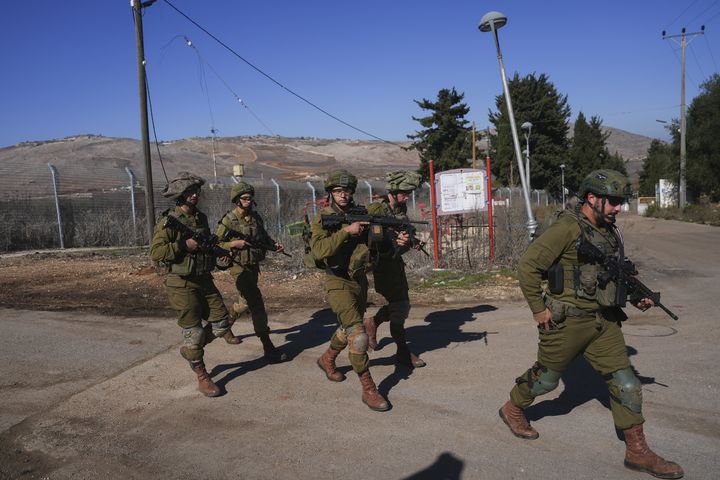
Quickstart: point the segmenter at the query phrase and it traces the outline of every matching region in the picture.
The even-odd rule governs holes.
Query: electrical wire
[[[716,1],[702,11],[694,17],[689,21],[688,20],[687,24],[691,24],[693,22],[708,11],[709,10],[720,2],[720,0],[716,0]]]
[[[356,131],[382,142],[390,144],[402,148],[402,146],[394,142],[386,140],[357,127],[329,112],[287,87],[271,76],[250,62],[214,35],[176,7],[168,0],[162,0],[169,6],[179,14],[202,31],[235,56],[256,71],[278,86],[297,98],[320,112],[346,126]]]
[[[184,35],[173,37],[175,38],[182,37],[187,45],[194,49],[200,61],[207,66],[224,85],[241,105],[267,130],[270,132],[271,136],[275,136],[275,134],[255,113],[239,96],[219,74],[215,68],[201,55],[199,51],[190,39]]]
[[[148,79],[145,71],[145,75],[146,93],[147,95],[153,134],[155,140],[155,144],[157,151],[159,161],[167,184],[169,181],[164,165],[160,151],[157,136],[153,110]]]
[[[717,72],[719,71],[718,66],[718,65],[715,60],[710,44],[707,38],[707,34],[703,35],[705,38],[706,45],[708,49],[710,56],[714,66],[714,71]],[[720,15],[720,13],[719,12],[716,16]]]
[[[671,26],[688,10],[696,3],[697,3],[698,0],[694,0],[691,4],[686,7],[673,21],[669,23],[665,29],[666,30]]]
[[[697,64],[699,69],[702,76],[702,78],[706,78],[704,71],[692,45],[693,44],[689,44],[688,46],[696,63]]]

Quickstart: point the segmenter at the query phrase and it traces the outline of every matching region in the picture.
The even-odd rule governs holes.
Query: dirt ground
[[[163,285],[163,277],[157,274],[144,251],[91,250],[78,252],[31,253],[26,255],[7,255],[0,257],[0,305],[7,308],[53,311],[66,311],[70,310],[129,317],[148,316],[175,316],[168,306]],[[264,264],[260,278],[260,288],[263,293],[268,311],[273,312],[296,308],[322,308],[326,306],[323,288],[322,272],[292,267],[269,258]],[[411,301],[417,305],[436,305],[457,303],[469,298],[486,298],[492,300],[520,299],[520,293],[513,278],[498,274],[494,279],[476,288],[457,290],[429,288],[412,288]],[[229,307],[237,297],[232,278],[228,272],[215,272],[215,282]],[[370,289],[369,304],[383,304],[383,299]],[[410,272],[410,283],[415,286],[422,277],[422,272]]]

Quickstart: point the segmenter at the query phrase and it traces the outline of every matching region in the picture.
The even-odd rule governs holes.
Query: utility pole
[[[147,104],[146,65],[144,54],[144,47],[142,17],[142,9],[151,5],[155,0],[143,2],[140,0],[131,0],[131,5],[133,9],[135,27],[137,51],[138,76],[141,130],[142,141],[145,165],[145,201],[148,235],[149,243],[153,235],[155,223],[154,198],[150,149]]]
[[[705,27],[703,24],[699,32],[687,33],[685,28],[683,27],[680,35],[666,35],[666,31],[662,31],[662,39],[671,39],[680,38],[681,54],[681,94],[680,117],[680,171],[678,199],[680,210],[686,206],[686,111],[685,88],[685,51],[687,44],[687,36],[703,35]]]
[[[476,136],[475,123],[473,120],[472,127],[472,168],[475,169],[476,167]]]

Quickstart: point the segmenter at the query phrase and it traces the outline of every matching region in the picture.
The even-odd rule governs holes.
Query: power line
[[[710,54],[711,59],[713,63],[715,72],[718,72],[718,66],[716,62],[709,42],[706,34],[705,37],[706,45]],[[717,14],[720,15],[720,13]]]
[[[696,3],[697,3],[698,0],[694,0],[691,4],[686,7],[673,21],[665,27],[666,31],[671,26],[687,11]]]
[[[694,17],[689,21],[685,24],[690,24],[720,2],[720,0],[716,0],[716,1],[702,11]]]
[[[327,116],[350,128],[370,137],[380,141],[386,143],[402,148],[402,146],[394,142],[389,141],[372,134],[353,125],[320,107],[314,103],[287,87],[271,76],[253,64],[243,57],[233,49],[172,4],[169,0],[162,0],[178,13],[198,28],[209,36],[235,56],[259,73],[275,84],[294,96]]]

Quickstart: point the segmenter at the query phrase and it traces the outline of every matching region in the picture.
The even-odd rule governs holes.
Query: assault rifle
[[[237,239],[244,240],[249,247],[280,253],[288,257],[292,257],[292,255],[284,251],[277,251],[277,243],[273,244],[264,240],[257,236],[253,237],[229,228],[225,225],[223,225],[226,229],[223,239],[224,241],[228,241],[232,238]]]
[[[413,221],[393,217],[378,215],[369,215],[365,209],[351,209],[350,212],[343,214],[330,214],[321,216],[321,224],[323,229],[330,230],[336,230],[340,228],[342,224],[350,224],[356,222],[368,222],[370,229],[370,243],[382,240],[383,231],[388,228],[396,232],[405,232],[409,234],[410,247],[423,252],[429,257],[429,253],[424,249],[426,243],[416,238],[416,224],[422,224],[427,225],[428,221]],[[395,240],[391,238],[394,249],[394,258],[400,254],[400,249],[397,245]]]
[[[617,284],[616,297],[616,302],[619,306],[624,307],[628,298],[634,303],[645,298],[651,299],[655,306],[659,307],[673,319],[678,321],[678,316],[660,302],[660,292],[654,292],[637,278],[638,272],[633,262],[626,257],[621,260],[605,254],[596,246],[588,241],[582,241],[582,236],[578,241],[577,248],[578,256],[581,256],[592,262],[604,265],[608,271],[598,281],[602,289],[609,281],[613,281]]]
[[[171,215],[167,215],[165,220],[164,227],[173,229],[179,231],[182,237],[186,239],[191,238],[197,242],[199,248],[202,252],[211,253],[220,258],[225,257],[229,258],[234,263],[238,263],[233,257],[231,252],[219,246],[219,240],[217,236],[204,229],[197,231],[182,223],[175,217]]]

